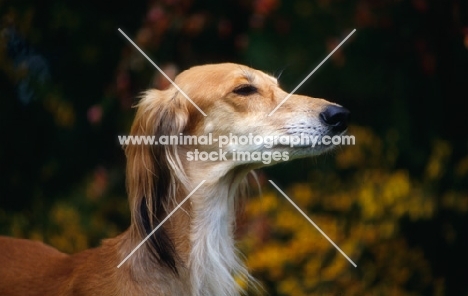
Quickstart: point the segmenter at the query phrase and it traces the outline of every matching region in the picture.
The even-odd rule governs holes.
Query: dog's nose
[[[333,131],[337,132],[341,132],[346,130],[348,122],[350,115],[350,111],[343,107],[334,105],[330,105],[323,111],[319,115],[321,122],[331,127]]]

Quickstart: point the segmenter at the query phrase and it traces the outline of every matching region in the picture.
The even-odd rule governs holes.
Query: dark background
[[[468,2],[419,0],[381,1],[361,0],[357,1],[319,0],[193,1],[185,0],[110,2],[48,0],[36,5],[36,1],[0,1],[1,32],[0,47],[0,129],[2,140],[0,147],[0,234],[43,240],[69,253],[99,244],[100,239],[117,234],[128,225],[124,178],[125,159],[116,135],[128,133],[134,112],[131,107],[140,92],[151,87],[164,87],[167,83],[116,29],[121,28],[159,65],[169,73],[175,73],[194,65],[227,61],[245,64],[280,77],[280,83],[285,90],[291,90],[347,35],[356,27],[356,32],[297,92],[340,103],[352,111],[350,134],[355,134],[357,144],[319,159],[297,161],[272,167],[260,173],[261,180],[267,176],[292,192],[304,187],[318,191],[323,200],[303,205],[313,214],[341,222],[340,230],[348,238],[360,269],[345,265],[331,272],[334,263],[344,260],[334,253],[328,258],[324,252],[302,254],[297,261],[278,264],[285,273],[280,276],[271,275],[272,266],[254,264],[254,275],[262,281],[270,295],[348,294],[368,295],[468,295],[468,95]],[[288,245],[297,229],[287,229],[288,234],[268,230],[264,240],[244,249],[252,261],[277,243]],[[381,234],[386,225],[393,225],[390,234],[368,240],[351,239],[353,231],[364,225]],[[277,225],[278,207],[263,215],[265,221],[246,217],[246,225]],[[314,259],[318,262],[317,274],[303,275]],[[342,195],[352,202],[344,207],[337,196]],[[320,283],[308,283],[306,277],[319,277]],[[381,208],[366,216],[366,208]],[[390,203],[382,202],[386,195]]]

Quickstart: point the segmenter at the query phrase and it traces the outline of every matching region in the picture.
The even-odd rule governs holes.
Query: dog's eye
[[[255,86],[248,84],[244,84],[246,85],[241,85],[235,88],[233,91],[235,93],[242,96],[247,96],[257,93],[257,89]]]

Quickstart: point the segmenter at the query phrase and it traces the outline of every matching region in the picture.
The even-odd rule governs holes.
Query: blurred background
[[[145,59],[116,29],[121,28],[171,77],[192,65],[229,61],[245,64],[277,76],[283,88],[290,91],[355,27],[356,32],[297,92],[343,104],[353,112],[349,133],[356,136],[356,146],[342,147],[322,157],[277,165],[259,172],[263,193],[252,197],[240,222],[239,245],[254,276],[259,279],[268,295],[468,295],[468,2],[461,0],[436,1],[432,0],[259,0],[223,1],[165,0],[100,2],[87,0],[75,1],[45,0],[40,3],[30,0],[0,1],[0,136],[0,234],[45,241],[65,252],[74,252],[98,245],[101,239],[117,235],[129,225],[129,216],[124,181],[125,157],[116,137],[120,134],[127,134],[134,115],[133,105],[139,93],[150,87],[164,88],[168,84]],[[358,264],[356,269],[268,183],[271,178]]]

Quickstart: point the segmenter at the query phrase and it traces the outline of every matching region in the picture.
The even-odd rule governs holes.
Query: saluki
[[[194,142],[183,145],[125,145],[125,152],[127,160],[126,183],[131,213],[131,224],[125,232],[115,238],[104,240],[101,246],[72,255],[65,254],[40,242],[4,237],[0,237],[0,295],[159,295],[229,296],[244,294],[238,282],[251,280],[249,273],[237,254],[234,237],[235,220],[247,174],[253,170],[266,165],[260,160],[247,158],[240,160],[231,158],[235,151],[254,152],[279,152],[291,159],[313,156],[330,149],[334,145],[290,145],[276,142],[268,148],[259,142],[243,145],[232,138],[236,135],[257,135],[274,137],[306,135],[319,137],[339,135],[346,131],[349,111],[342,107],[324,100],[300,95],[291,95],[274,113],[270,114],[289,94],[279,87],[277,79],[260,71],[238,64],[225,63],[197,66],[189,69],[176,76],[175,83],[178,87],[172,86],[164,90],[150,90],[142,95],[130,133],[134,136],[191,135],[201,136],[211,134],[214,139],[230,134],[229,142],[223,148],[227,157],[205,160],[192,158],[190,162],[187,157],[189,151],[220,152],[220,145],[215,141],[201,144]],[[190,197],[125,263],[117,267],[143,239],[169,215],[202,180],[206,180]],[[271,164],[286,160],[274,158]]]

